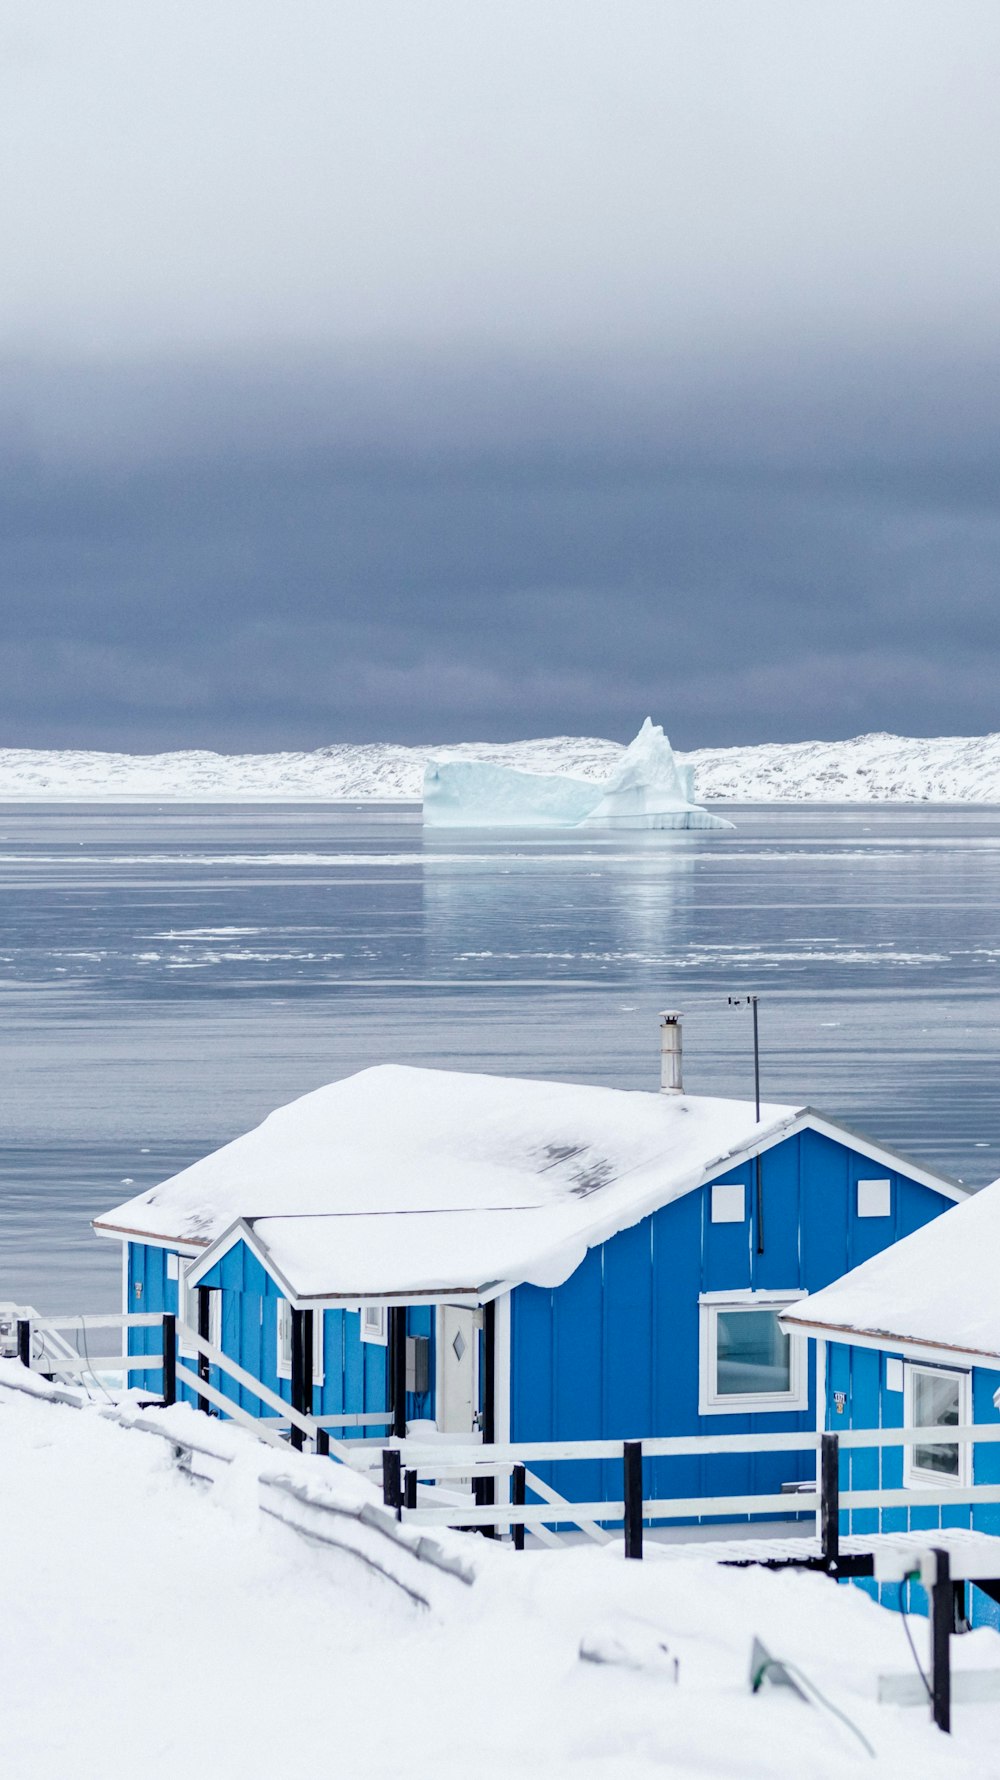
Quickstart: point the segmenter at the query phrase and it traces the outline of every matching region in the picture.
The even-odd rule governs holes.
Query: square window
[[[722,1183],[711,1186],[711,1222],[716,1223],[742,1223],[746,1218],[745,1201],[745,1185],[741,1183]]]
[[[904,1388],[904,1369],[903,1362],[900,1358],[887,1357],[885,1363],[885,1388],[890,1391],[902,1392]]]
[[[760,1299],[751,1294],[738,1299],[701,1302],[701,1349],[700,1414],[710,1414],[803,1409],[808,1407],[807,1345],[804,1336],[787,1334],[780,1326],[779,1315],[794,1300],[792,1295]]]
[[[891,1179],[859,1179],[857,1183],[857,1216],[861,1218],[891,1216]]]
[[[385,1305],[367,1303],[361,1305],[361,1341],[387,1345],[387,1314]]]
[[[904,1416],[906,1427],[944,1429],[970,1422],[970,1374],[914,1365],[905,1367],[905,1395]],[[970,1446],[935,1442],[931,1444],[914,1444],[906,1449],[905,1484],[911,1487],[968,1483]]]

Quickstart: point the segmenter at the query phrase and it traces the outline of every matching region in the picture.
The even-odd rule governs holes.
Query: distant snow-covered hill
[[[703,800],[726,799],[749,802],[804,801],[851,802],[961,802],[1000,803],[1000,733],[977,737],[913,738],[877,733],[842,741],[777,744],[724,749],[702,749],[678,758],[694,766],[699,797]]]
[[[0,801],[189,801],[193,802],[288,801],[419,801],[427,754],[444,751],[541,772],[560,771],[595,780],[607,779],[624,750],[620,744],[598,738],[554,737],[506,744],[475,743],[406,747],[392,743],[337,744],[311,752],[225,755],[202,750],[145,755],[67,750],[0,749]],[[967,738],[913,738],[874,734],[839,742],[811,742],[700,750],[676,757],[695,768],[698,801],[773,802],[822,801],[830,802],[915,801],[1000,803],[1000,734]]]

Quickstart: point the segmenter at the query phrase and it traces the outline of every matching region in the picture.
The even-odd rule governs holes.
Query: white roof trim
[[[853,1149],[870,1160],[904,1175],[918,1184],[924,1185],[959,1203],[968,1198],[974,1190],[954,1178],[926,1166],[869,1138],[846,1124],[831,1118],[808,1106],[801,1112],[799,1128],[809,1128]]]
[[[189,1258],[196,1256],[203,1251],[188,1238],[183,1239],[159,1236],[108,1224],[99,1220],[92,1220],[92,1228],[99,1237],[119,1241],[124,1245],[130,1243],[177,1252]]]
[[[844,1345],[880,1351],[918,1361],[932,1361],[949,1367],[979,1365],[991,1370],[1000,1370],[1000,1355],[922,1340],[917,1337],[904,1338],[894,1334],[870,1331],[862,1331],[809,1319],[792,1310],[778,1318],[782,1325],[788,1324],[793,1332]]]
[[[303,1307],[290,1284],[255,1237],[251,1222],[240,1217],[200,1254],[194,1266],[186,1271],[185,1277],[188,1287],[195,1287],[239,1242],[243,1242],[278,1287],[285,1298],[296,1308]]]
[[[252,1220],[238,1219],[210,1245],[199,1253],[196,1264],[185,1272],[185,1283],[193,1289],[241,1241],[295,1309],[321,1309],[350,1308],[366,1301],[390,1307],[403,1307],[442,1303],[475,1309],[510,1289],[501,1284],[491,1286],[480,1292],[473,1287],[466,1290],[444,1287],[419,1293],[350,1293],[301,1295],[297,1293],[254,1232]]]

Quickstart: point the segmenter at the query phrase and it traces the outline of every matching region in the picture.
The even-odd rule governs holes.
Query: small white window
[[[385,1306],[364,1302],[361,1306],[361,1340],[382,1345],[387,1345],[387,1315]]]
[[[907,1364],[905,1368],[904,1421],[908,1428],[940,1428],[967,1425],[971,1422],[970,1373]],[[966,1485],[969,1481],[971,1447],[967,1444],[938,1443],[923,1445],[915,1444],[906,1448],[904,1484],[908,1487]]]
[[[291,1379],[292,1335],[292,1307],[286,1299],[277,1299],[277,1371],[279,1378]],[[324,1312],[318,1311],[313,1314],[313,1383],[323,1383],[323,1342]]]
[[[889,1391],[900,1392],[904,1391],[904,1368],[902,1359],[887,1356],[885,1363],[885,1388]]]
[[[166,1278],[169,1280],[177,1280],[179,1277],[179,1256],[176,1252],[168,1251],[166,1258]]]
[[[711,1222],[716,1223],[741,1223],[745,1221],[745,1187],[743,1183],[722,1183],[711,1186]]]
[[[750,1294],[701,1301],[701,1351],[699,1407],[700,1414],[746,1413],[806,1409],[808,1405],[807,1341],[803,1336],[785,1334],[778,1321],[780,1313],[802,1294]]]
[[[859,1179],[857,1183],[857,1214],[859,1218],[887,1217],[891,1215],[891,1179]]]
[[[198,1288],[189,1286],[183,1276],[179,1279],[179,1319],[182,1324],[197,1333],[199,1328],[199,1311]],[[222,1346],[222,1292],[217,1289],[209,1289],[209,1319],[207,1340],[218,1348]],[[189,1358],[196,1357],[196,1350],[180,1336],[178,1350],[181,1355]]]

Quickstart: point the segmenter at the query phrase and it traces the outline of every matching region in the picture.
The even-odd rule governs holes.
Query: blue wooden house
[[[1000,1535],[1000,1503],[950,1503],[943,1492],[952,1487],[1000,1485],[1000,1443],[920,1444],[919,1428],[1000,1428],[1000,1293],[997,1282],[997,1257],[1000,1252],[1000,1181],[967,1198],[931,1229],[922,1228],[786,1311],[781,1321],[793,1336],[813,1339],[817,1348],[819,1426],[833,1432],[855,1429],[913,1429],[913,1437],[899,1445],[842,1454],[841,1488],[912,1491],[915,1503],[854,1511],[842,1515],[842,1531],[857,1534],[931,1531],[944,1526]],[[978,1589],[972,1589],[973,1622],[1000,1626],[1000,1609]],[[895,1606],[899,1593],[894,1585],[885,1590],[886,1603]]]
[[[677,1016],[663,1016],[662,1091],[654,1093],[393,1066],[363,1071],[283,1106],[256,1129],[95,1221],[96,1230],[125,1244],[127,1309],[179,1311],[254,1377],[290,1398],[293,1316],[306,1317],[313,1365],[303,1406],[319,1416],[366,1415],[368,1435],[420,1427],[515,1442],[812,1429],[817,1388],[811,1342],[783,1332],[778,1316],[798,1299],[922,1226],[965,1195],[963,1187],[806,1107],[763,1105],[683,1093]],[[810,1473],[811,1457],[776,1455],[657,1460],[649,1483],[656,1496],[769,1492]],[[621,1486],[596,1463],[561,1466],[558,1487],[574,1499],[614,1499]],[[156,1351],[159,1333],[133,1331],[138,1351]],[[223,1374],[217,1387],[238,1398],[238,1388]]]

